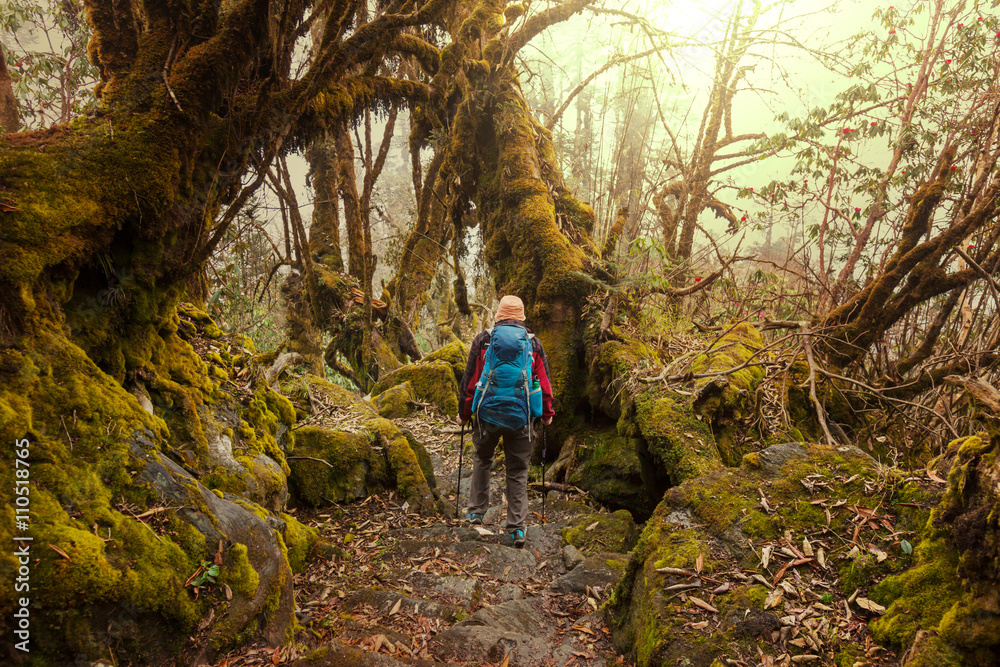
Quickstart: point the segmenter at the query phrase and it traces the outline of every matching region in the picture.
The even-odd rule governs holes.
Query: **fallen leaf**
[[[689,596],[689,600],[697,606],[707,611],[714,613],[718,613],[717,609],[709,603],[699,598],[693,596]]]
[[[699,553],[696,559],[696,572],[700,574],[703,568],[704,562],[703,554]]]
[[[390,616],[397,614],[401,608],[402,598],[399,598],[396,602],[391,609],[389,613]]]
[[[708,620],[695,623],[690,623],[687,625],[693,629],[699,630],[705,629],[709,624]]]
[[[227,600],[227,601],[231,601],[233,596],[232,590],[231,589],[228,584],[224,584],[223,586],[225,595]]]
[[[771,545],[763,547],[762,552],[762,565],[763,569],[767,569],[768,567],[773,549]]]
[[[814,552],[812,547],[807,537],[803,537],[803,544],[802,551],[805,556],[813,556]]]
[[[947,481],[943,479],[938,475],[937,475],[935,471],[928,469],[927,472],[929,478],[933,481],[939,484],[947,484]]]
[[[826,569],[826,558],[824,549],[821,546],[816,553],[816,559],[819,564],[822,568]]]
[[[599,526],[599,522],[595,522],[587,526],[585,530],[588,532],[592,531],[598,527]]]
[[[726,593],[730,590],[730,582],[725,582],[712,591],[712,595],[720,595]]]
[[[767,609],[778,607],[783,601],[784,591],[780,588],[776,588],[767,595],[764,608]]]
[[[57,553],[66,559],[72,562],[72,558],[64,551],[60,548],[52,544],[48,544],[49,547]]]
[[[223,566],[223,543],[220,538],[218,545],[217,551],[214,558],[214,564],[219,566]]]
[[[210,608],[209,612],[199,622],[198,626],[199,630],[204,630],[211,625],[214,619],[215,613],[214,608]]]
[[[862,597],[855,598],[855,603],[861,608],[876,614],[884,614],[886,610],[885,607],[869,599]]]

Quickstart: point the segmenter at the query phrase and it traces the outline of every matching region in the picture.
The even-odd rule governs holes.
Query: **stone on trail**
[[[624,568],[625,558],[619,554],[603,554],[599,557],[586,558],[569,572],[552,582],[550,589],[562,593],[569,593],[586,594],[588,588],[603,588],[616,584],[621,577]]]
[[[345,611],[353,611],[365,605],[373,607],[381,614],[389,615],[399,603],[396,613],[413,617],[422,616],[439,618],[447,622],[453,622],[462,611],[459,607],[437,603],[433,601],[411,598],[395,592],[385,591],[356,591],[345,597],[344,606]]]
[[[575,546],[568,544],[564,546],[562,553],[564,564],[567,570],[573,570],[578,565],[583,562],[584,557]]]

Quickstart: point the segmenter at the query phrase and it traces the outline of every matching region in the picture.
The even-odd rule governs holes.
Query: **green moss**
[[[392,419],[407,417],[412,411],[412,402],[416,400],[416,395],[411,381],[406,381],[401,384],[387,388],[372,398],[372,402],[381,417]]]
[[[754,413],[756,389],[764,377],[764,370],[758,366],[749,366],[734,372],[697,379],[695,383],[695,410],[711,422],[720,456],[726,465],[738,466],[744,452],[739,443],[743,424]],[[704,353],[695,358],[691,370],[696,374],[722,373],[752,361],[752,357],[764,344],[760,333],[750,324],[742,322],[731,328]]]
[[[956,574],[957,558],[947,547],[942,539],[922,541],[916,548],[918,565],[900,574],[886,578],[872,590],[872,598],[888,607],[886,614],[871,625],[872,634],[881,642],[900,648],[909,647],[920,628],[934,628],[962,595],[962,585]]]
[[[606,507],[627,509],[641,520],[650,514],[655,505],[643,483],[642,474],[642,465],[637,452],[638,439],[618,435],[614,429],[599,431],[588,431],[570,436],[575,442],[567,442],[564,447],[574,446],[574,464],[567,477],[567,482],[588,491],[592,497]]]
[[[340,431],[318,426],[304,426],[297,430],[295,455],[310,458],[290,460],[289,490],[293,497],[300,502],[316,506],[356,499],[364,495],[369,482],[368,475],[372,460],[378,457],[371,447],[370,438],[363,434]],[[319,459],[326,464],[308,459]]]
[[[436,361],[445,361],[451,366],[456,378],[456,383],[460,382],[465,369],[466,364],[469,354],[469,347],[461,341],[454,341],[425,356],[422,361],[428,363]]]
[[[279,514],[285,525],[281,535],[287,548],[287,556],[289,565],[294,575],[304,571],[310,554],[320,540],[319,531],[315,528],[303,524],[289,514],[283,513]]]
[[[688,479],[696,478],[720,467],[721,461],[710,430],[704,423],[695,418],[690,406],[669,396],[658,397],[644,394],[635,398],[630,410],[624,411],[619,422],[619,431],[626,435],[639,436],[644,441],[648,460],[658,474],[662,474],[670,486],[677,485]]]
[[[237,543],[232,545],[228,550],[217,581],[221,585],[228,585],[234,594],[242,597],[249,598],[255,596],[260,584],[259,576],[252,566],[248,558],[246,545]]]
[[[375,418],[365,423],[365,428],[378,438],[379,443],[384,447],[391,474],[395,479],[396,486],[401,496],[417,509],[430,509],[433,504],[433,497],[430,490],[430,486],[421,468],[417,455],[411,447],[407,438],[392,422],[383,418]]]
[[[600,345],[590,364],[590,378],[588,398],[591,405],[600,410],[609,417],[616,420],[622,415],[622,389],[624,385],[638,369],[649,367],[659,360],[656,352],[640,341],[635,339],[624,341],[609,341]],[[594,321],[588,329],[588,335],[595,338],[600,328],[600,322]]]
[[[453,417],[458,415],[458,384],[452,367],[448,362],[441,360],[405,365],[381,379],[372,390],[372,394],[379,394],[391,387],[408,381],[412,383],[414,392],[419,400],[430,403],[438,407],[446,414]]]
[[[562,532],[563,540],[584,552],[591,553],[610,552],[627,553],[635,543],[638,537],[638,532],[632,515],[627,510],[619,510],[613,513],[600,513],[574,519]]]

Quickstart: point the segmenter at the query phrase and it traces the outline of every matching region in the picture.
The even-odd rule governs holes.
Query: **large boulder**
[[[643,446],[638,438],[619,435],[613,428],[570,436],[570,441],[563,444],[560,455],[572,456],[572,460],[565,465],[557,463],[553,472],[560,472],[563,467],[570,469],[565,478],[568,483],[587,490],[592,498],[609,508],[626,510],[643,519],[651,513],[659,499],[646,488],[643,482],[642,465],[637,450]]]
[[[684,664],[703,667],[734,660],[760,660],[759,647],[778,665],[779,654],[786,654],[788,663],[819,660],[821,664],[853,664],[864,657],[858,650],[860,635],[837,629],[846,604],[861,618],[872,619],[879,609],[869,596],[872,585],[886,575],[906,569],[907,563],[900,535],[921,526],[929,514],[922,507],[929,496],[923,486],[881,466],[857,448],[786,443],[746,455],[740,468],[721,467],[669,489],[643,530],[607,611],[618,649],[631,653],[640,666]]]
[[[448,416],[455,417],[458,413],[459,390],[454,365],[442,359],[433,359],[405,365],[383,376],[371,391],[374,396],[394,386],[407,382],[411,383],[418,400],[433,404]]]
[[[1000,653],[1000,484],[1000,443],[984,434],[954,440],[936,465],[941,474],[947,475],[947,487],[941,502],[931,513],[915,551],[912,568],[878,583],[872,597],[888,607],[887,614],[872,624],[873,636],[901,651],[906,667],[928,667],[932,665],[994,666]]]
[[[285,383],[296,408],[309,421],[296,429],[295,447],[288,460],[291,470],[289,481],[291,494],[297,502],[314,506],[360,499],[384,489],[395,489],[416,510],[431,510],[436,506],[432,489],[436,486],[430,458],[422,444],[410,434],[401,430],[390,420],[379,416],[373,405],[350,391],[315,376],[301,376]]]

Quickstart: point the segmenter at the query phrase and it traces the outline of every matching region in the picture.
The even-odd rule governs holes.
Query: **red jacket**
[[[486,351],[490,338],[490,331],[483,331],[473,339],[470,353],[460,386],[460,402],[459,415],[462,420],[468,420],[472,412],[472,405],[476,386],[482,373]],[[548,374],[548,366],[542,342],[536,337],[531,336],[533,352],[532,375],[538,379],[543,395],[543,419],[554,417],[552,390]],[[516,325],[527,329],[520,320],[508,319],[497,322],[495,326],[508,325]]]

